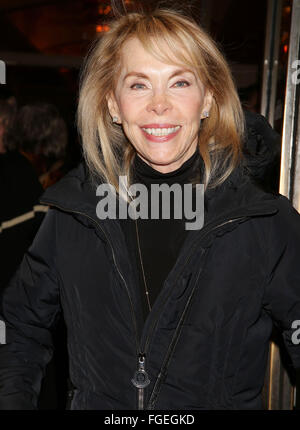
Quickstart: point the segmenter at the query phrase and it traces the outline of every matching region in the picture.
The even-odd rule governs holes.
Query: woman
[[[36,408],[43,372],[52,355],[51,333],[62,311],[67,325],[70,377],[75,389],[70,409],[261,409],[261,394],[273,321],[280,327],[294,366],[300,368],[300,347],[295,341],[294,321],[300,319],[299,255],[300,251],[300,216],[285,197],[263,191],[250,180],[242,152],[244,136],[244,117],[227,64],[211,38],[193,22],[175,12],[161,10],[150,15],[130,14],[115,21],[106,35],[94,45],[83,72],[78,113],[78,120],[86,162],[45,192],[41,201],[51,207],[18,272],[2,297],[1,318],[7,325],[7,344],[0,349],[0,395],[3,408]],[[171,207],[169,219],[165,219],[160,201],[158,219],[135,219],[135,215],[124,217],[118,205],[117,216],[108,210],[110,217],[99,217],[104,210],[99,196],[106,198],[106,207],[113,203],[114,191],[128,210],[136,196],[129,185],[139,183],[141,192],[152,190],[154,185],[195,185],[186,202],[196,205],[204,183],[204,225],[193,231],[186,230],[187,212],[179,219]],[[158,205],[148,195],[143,205]],[[100,186],[112,184],[105,196]]]

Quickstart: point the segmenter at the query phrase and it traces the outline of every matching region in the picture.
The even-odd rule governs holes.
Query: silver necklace
[[[146,278],[145,276],[144,269],[141,252],[139,235],[137,221],[137,219],[135,219],[136,231],[137,241],[139,253],[140,262],[142,270],[143,277],[145,289],[145,292],[149,309],[150,312],[151,310],[151,308],[149,296],[149,292],[147,286]]]

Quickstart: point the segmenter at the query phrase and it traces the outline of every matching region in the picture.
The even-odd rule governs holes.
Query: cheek
[[[196,100],[190,104],[190,112],[192,117],[196,119],[199,119],[201,115],[202,103],[203,105],[202,100]]]
[[[201,113],[201,109],[203,104],[203,100],[201,98],[197,97],[187,97],[189,98],[182,99],[179,104],[181,112],[184,113],[187,118],[189,122],[194,122],[194,121],[199,119],[200,121]]]
[[[118,104],[120,112],[121,115],[123,120],[129,123],[131,123],[137,121],[140,115],[139,115],[141,108],[141,104],[138,100],[134,99],[133,99],[129,96],[130,95],[126,96],[125,95],[119,99],[119,103]]]

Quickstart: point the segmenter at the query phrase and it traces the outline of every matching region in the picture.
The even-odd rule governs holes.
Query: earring
[[[208,111],[204,111],[203,113],[203,117],[206,118],[210,117],[209,116],[209,112]]]
[[[112,121],[113,123],[117,123],[118,121],[118,117],[117,116],[113,116]]]

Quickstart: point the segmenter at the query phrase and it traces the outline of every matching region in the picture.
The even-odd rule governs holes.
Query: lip
[[[169,134],[165,136],[157,136],[151,135],[147,133],[141,127],[141,130],[143,134],[149,141],[159,143],[168,141],[175,137],[180,132],[182,127],[181,126],[178,130],[173,133]],[[163,127],[160,123],[160,127],[158,127],[158,124],[149,124],[146,126],[143,127],[146,128],[172,128],[177,126],[167,124],[163,124]]]

